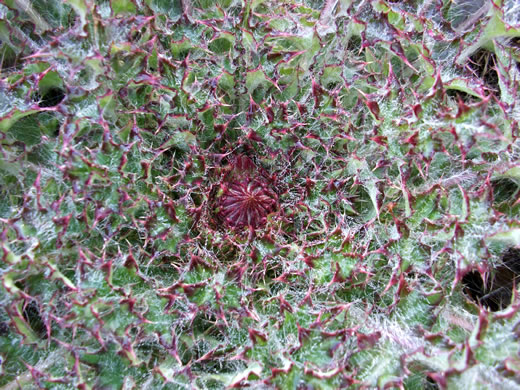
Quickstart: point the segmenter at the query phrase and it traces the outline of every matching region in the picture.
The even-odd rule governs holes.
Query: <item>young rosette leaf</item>
[[[0,4],[0,388],[112,389],[131,388],[219,389],[244,387],[276,389],[403,388],[520,388],[519,358],[520,180],[518,160],[520,14],[517,2],[394,0],[345,1],[305,0],[299,2],[218,0],[122,0],[100,1],[15,0]]]

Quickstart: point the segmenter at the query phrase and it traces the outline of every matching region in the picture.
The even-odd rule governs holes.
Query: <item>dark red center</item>
[[[245,180],[231,184],[226,188],[219,201],[220,214],[228,225],[237,228],[248,226],[255,228],[262,226],[266,223],[267,215],[275,211],[277,203],[277,197],[275,193],[267,187],[267,184],[257,180]]]

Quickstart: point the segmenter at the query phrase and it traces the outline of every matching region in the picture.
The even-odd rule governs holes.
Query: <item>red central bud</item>
[[[277,200],[276,194],[268,188],[267,184],[259,180],[245,179],[239,182],[233,182],[226,188],[219,200],[220,215],[229,226],[236,228],[241,228],[247,226],[255,228],[265,225],[268,214],[276,210]]]

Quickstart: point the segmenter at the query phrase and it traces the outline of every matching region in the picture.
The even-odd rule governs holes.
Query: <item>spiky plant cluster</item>
[[[0,4],[0,373],[0,388],[178,389],[263,388],[298,389],[381,388],[520,388],[518,273],[520,269],[519,133],[520,27],[519,6],[515,0],[301,0],[109,0],[7,0]]]

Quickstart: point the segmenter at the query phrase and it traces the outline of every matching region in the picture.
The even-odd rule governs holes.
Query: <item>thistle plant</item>
[[[284,389],[390,388],[520,388],[518,275],[520,270],[520,178],[519,153],[520,7],[515,0],[282,0],[64,0],[6,0],[0,4],[1,75],[0,96],[0,388],[167,389],[277,388]]]

